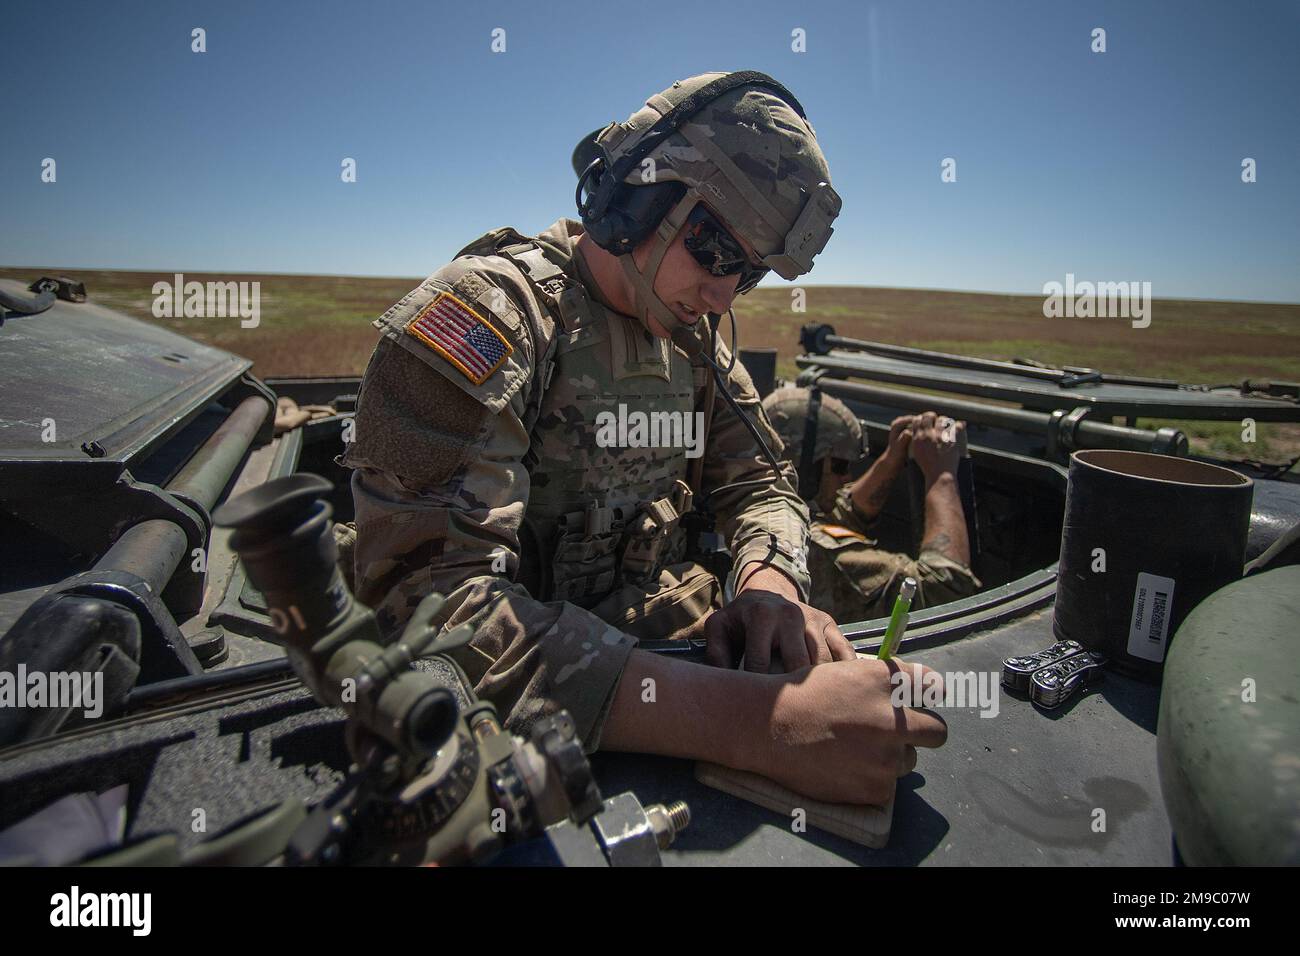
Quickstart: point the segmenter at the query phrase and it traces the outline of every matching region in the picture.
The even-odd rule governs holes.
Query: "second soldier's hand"
[[[771,670],[773,649],[779,649],[784,670],[790,672],[816,664],[839,660],[853,660],[856,656],[851,645],[828,614],[801,602],[795,585],[780,571],[769,567],[759,569],[743,577],[738,596],[726,606],[712,615],[705,624],[708,661],[715,666],[731,667],[739,650],[743,649],[745,670],[765,674]]]
[[[913,430],[913,436],[910,447],[910,453],[921,469],[928,487],[945,474],[955,474],[959,465],[964,437],[959,442],[958,429],[964,432],[965,424],[940,416],[933,412],[926,412],[917,417]]]
[[[886,451],[884,455],[889,458],[900,470],[906,463],[916,416],[907,415],[897,417],[891,422]]]

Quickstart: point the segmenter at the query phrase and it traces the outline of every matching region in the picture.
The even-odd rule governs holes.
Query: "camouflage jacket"
[[[887,616],[890,612],[904,578],[911,576],[919,583],[911,608],[918,610],[972,595],[981,585],[969,568],[936,551],[923,549],[918,557],[882,550],[869,535],[870,524],[854,506],[849,493],[851,486],[845,485],[838,493],[835,505],[828,515],[813,506],[808,562],[813,584],[811,604],[828,612],[841,626]]]
[[[480,694],[494,703],[513,732],[526,734],[531,724],[563,707],[571,713],[588,752],[595,748],[634,639],[587,610],[625,581],[610,579],[610,551],[654,502],[662,519],[682,508],[686,451],[595,446],[591,417],[613,399],[656,401],[679,411],[705,399],[706,369],[665,340],[655,340],[633,319],[605,307],[575,247],[583,227],[565,218],[535,238],[543,275],[557,272],[539,286],[507,253],[520,251],[513,230],[499,230],[466,248],[502,254],[462,254],[420,284],[374,323],[383,333],[367,368],[359,396],[354,438],[342,461],[352,469],[357,532],[352,564],[359,599],[375,608],[386,633],[401,626],[424,595],[436,590],[449,597],[438,622],[446,628],[470,622],[476,637],[456,655]],[[698,482],[734,555],[733,577],[748,563],[761,560],[781,569],[807,594],[807,511],[794,489],[793,469],[778,483],[746,429],[721,396],[714,394]],[[737,364],[726,385],[779,455],[779,444],[748,375]],[[659,544],[681,538],[674,518],[670,530],[636,555],[645,582],[681,548]],[[532,560],[563,578],[559,600],[532,593],[541,577]],[[581,487],[600,500],[574,510],[574,490]]]

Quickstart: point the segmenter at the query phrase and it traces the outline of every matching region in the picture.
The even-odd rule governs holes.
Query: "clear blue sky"
[[[0,20],[6,47],[0,88],[9,135],[0,156],[0,265],[424,276],[467,241],[501,224],[533,233],[574,212],[569,152],[583,133],[629,114],[675,79],[710,70],[755,69],[770,73],[800,96],[818,132],[845,208],[809,282],[1039,293],[1049,280],[1150,280],[1154,295],[1300,302],[1300,9],[1296,2],[768,2],[516,2],[124,3],[6,2]],[[1242,157],[1258,161],[1258,183],[1240,182]],[[342,158],[357,159],[358,183],[340,182]],[[190,52],[190,29],[207,30],[207,53]],[[40,183],[43,158],[57,159],[57,184]],[[1090,52],[1092,28],[1107,30],[1107,53]],[[944,157],[957,159],[957,183],[939,181]],[[506,29],[506,53],[489,51],[492,28]],[[807,53],[789,49],[795,27],[807,30]]]

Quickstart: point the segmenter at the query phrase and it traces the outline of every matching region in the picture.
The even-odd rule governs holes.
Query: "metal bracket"
[[[70,577],[51,590],[50,594],[72,594],[96,597],[125,607],[136,615],[141,625],[141,648],[140,673],[137,683],[144,684],[203,673],[203,669],[168,609],[142,578],[124,571],[92,571]]]
[[[84,302],[86,298],[84,285],[67,277],[42,277],[28,286],[28,291],[36,295],[31,301],[25,301],[16,296],[0,290],[0,324],[2,326],[7,312],[22,316],[36,315],[46,311],[51,307],[56,299],[72,302]]]
[[[1077,438],[1077,426],[1091,411],[1090,406],[1079,406],[1069,412],[1059,409],[1052,412],[1050,418],[1047,437],[1047,454],[1051,459],[1063,462],[1068,460],[1070,452],[1080,447]]]
[[[1064,462],[1068,457],[1069,451],[1062,446],[1059,440],[1061,429],[1061,423],[1067,413],[1064,409],[1057,409],[1050,413],[1048,425],[1046,431],[1046,439],[1045,456],[1048,460],[1056,462]]]
[[[576,734],[576,727],[567,711],[561,711],[534,724],[531,734],[532,741],[562,782],[573,820],[583,824],[601,809],[601,795],[592,775],[590,767]]]
[[[1081,370],[1072,374],[1063,376],[1057,383],[1060,388],[1072,388],[1083,384],[1103,382],[1103,373],[1095,370]]]
[[[14,514],[43,528],[77,552],[88,554],[102,554],[130,527],[142,521],[161,519],[173,522],[184,530],[189,548],[205,546],[211,526],[211,519],[206,510],[155,485],[135,480],[129,472],[123,472],[114,484],[103,493],[89,497],[83,493],[71,496],[5,499],[5,507]]]
[[[820,380],[828,374],[828,370],[815,366],[811,366],[800,373],[796,380],[796,385],[801,388],[806,388],[811,389],[815,388]]]
[[[102,556],[129,527],[145,521],[159,519],[174,523],[185,532],[188,553],[205,548],[211,528],[211,516],[198,503],[170,493],[155,485],[135,480],[128,472],[123,472],[114,484],[102,494],[89,498],[82,494],[74,497],[8,499],[4,504],[16,516],[44,528],[76,552]],[[190,560],[183,560],[178,566],[167,589],[168,597],[181,617],[195,613],[201,608],[206,574],[192,569]]]

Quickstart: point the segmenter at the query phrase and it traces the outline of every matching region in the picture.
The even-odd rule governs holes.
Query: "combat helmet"
[[[774,391],[763,400],[763,407],[784,445],[786,458],[799,468],[800,495],[808,500],[816,494],[819,478],[816,465],[827,456],[854,462],[864,454],[862,427],[854,413],[842,402],[817,390],[788,386]]]
[[[825,247],[842,202],[831,185],[828,166],[800,103],[787,89],[765,74],[746,71],[733,73],[706,73],[679,81],[646,101],[646,106],[621,123],[612,123],[588,135],[574,151],[573,164],[579,178],[575,200],[586,231],[600,247],[618,256],[633,285],[638,313],[643,322],[652,316],[671,333],[686,327],[674,310],[655,296],[652,288],[664,255],[696,204],[703,201],[755,250],[763,265],[790,281],[811,270],[813,257]],[[630,253],[653,232],[658,236],[644,271],[637,269]]]

